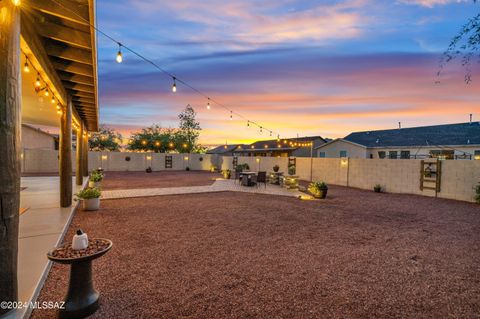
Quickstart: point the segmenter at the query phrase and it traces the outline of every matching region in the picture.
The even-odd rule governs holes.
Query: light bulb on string
[[[261,130],[263,129],[261,125],[260,128],[260,133],[264,132]]]
[[[45,90],[44,95],[48,97],[49,96],[49,92],[48,88],[45,88]]]
[[[233,118],[232,111],[230,111],[230,119],[232,122]]]
[[[176,82],[176,78],[174,76],[173,79],[172,91],[174,94],[177,90]]]
[[[208,98],[207,107],[208,110],[212,109],[211,108],[210,102],[210,98]]]
[[[247,127],[251,126],[250,125],[250,122],[248,120],[247,122]]]
[[[121,43],[118,43],[119,47],[116,58],[116,60],[118,63],[122,63],[123,59],[122,53],[121,51],[121,47],[122,47]]]
[[[35,87],[37,87],[37,88],[41,86],[41,83],[39,74],[37,72],[37,77],[35,83]]]
[[[24,68],[23,69],[25,73],[29,73],[30,71],[29,65],[28,63],[28,59],[27,59],[24,65]]]
[[[51,103],[54,104],[55,104],[55,98],[52,94]]]
[[[57,104],[56,108],[57,110],[61,110],[61,108],[60,104]]]
[[[270,131],[270,136],[272,136],[272,131]]]
[[[16,6],[19,6],[21,4],[21,0],[13,0],[13,4]]]

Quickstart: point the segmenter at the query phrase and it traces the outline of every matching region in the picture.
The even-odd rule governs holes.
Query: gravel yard
[[[106,190],[127,189],[152,188],[162,188],[186,186],[201,186],[213,184],[216,178],[221,178],[220,174],[201,171],[159,171],[150,173],[142,172],[105,172],[106,177],[102,182],[102,189]]]
[[[104,200],[99,212],[78,211],[66,236],[69,241],[78,227],[93,237],[110,238],[114,244],[112,250],[94,263],[95,286],[101,293],[101,308],[92,318],[373,318],[415,318],[478,317],[480,312],[480,206],[469,203],[410,195],[384,194],[332,186],[327,201],[301,201],[290,197],[229,192],[112,200]],[[39,301],[61,301],[67,292],[68,266],[55,264],[39,297]],[[34,310],[32,318],[52,318],[55,310]]]

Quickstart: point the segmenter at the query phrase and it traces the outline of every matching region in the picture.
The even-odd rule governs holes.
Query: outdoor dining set
[[[299,177],[291,175],[284,176],[283,172],[269,172],[268,174],[264,171],[255,172],[251,171],[236,171],[234,177],[235,184],[238,180],[239,185],[249,187],[258,186],[262,183],[266,189],[267,184],[271,184],[278,185],[290,189],[298,189],[298,181]]]

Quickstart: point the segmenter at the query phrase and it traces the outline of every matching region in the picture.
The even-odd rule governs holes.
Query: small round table
[[[64,257],[58,256],[58,252],[65,249],[72,244],[70,243],[54,249],[47,253],[47,257],[52,261],[62,264],[70,264],[71,266],[68,291],[65,302],[64,309],[59,309],[58,318],[84,318],[96,312],[99,306],[99,294],[95,289],[93,285],[92,270],[92,260],[101,257],[111,249],[113,245],[111,240],[100,238],[88,240],[90,245],[99,241],[107,245],[102,250],[89,254],[82,254],[78,257]]]

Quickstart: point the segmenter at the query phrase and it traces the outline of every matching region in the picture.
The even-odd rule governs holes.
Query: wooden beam
[[[47,21],[43,21],[38,27],[38,31],[41,36],[65,43],[69,45],[81,48],[87,49],[91,49],[91,43],[90,34],[71,28],[67,27]]]
[[[79,103],[83,102],[95,105],[95,100],[90,98],[86,98],[82,97],[72,96],[72,99],[74,103]]]
[[[35,57],[43,70],[52,84],[55,88],[57,92],[57,98],[60,98],[62,104],[65,104],[67,100],[67,96],[60,79],[43,45],[43,42],[36,32],[35,27],[31,19],[27,15],[22,12],[21,17],[22,28],[21,29],[21,35],[32,51]]]
[[[79,92],[75,94],[75,97],[86,98],[90,99],[94,98],[94,94],[82,92]]]
[[[95,91],[93,86],[83,84],[79,84],[71,82],[64,81],[62,82],[65,88],[70,91],[77,91],[90,93],[94,94]]]
[[[51,15],[85,25],[88,25],[89,17],[89,10],[88,6],[79,4],[78,2],[72,1],[67,1],[63,0],[61,6],[52,0],[27,0],[28,4],[31,8],[35,9],[43,13]]]
[[[20,138],[21,122],[21,85],[20,62],[20,8],[13,5],[13,1],[0,1],[1,22],[0,33],[0,156],[0,292],[0,302],[17,302],[18,298],[17,269],[20,196],[20,170],[21,164],[20,160],[21,144]],[[0,307],[0,317],[11,310],[6,307]]]
[[[85,76],[83,75],[73,74],[65,72],[59,72],[60,79],[64,81],[68,81],[77,83],[82,84],[93,86],[94,82],[94,79],[91,77]]]
[[[60,207],[67,207],[71,206],[72,200],[72,132],[71,128],[72,112],[72,102],[70,97],[68,97],[67,104],[62,108],[63,110],[60,121],[60,130],[59,161],[60,191]]]
[[[97,116],[96,117],[96,121],[94,122],[94,126],[93,131],[97,131],[99,127],[98,116],[99,111],[98,94],[98,77],[97,54],[97,31],[91,25],[90,27],[92,55],[93,67],[93,71],[95,83],[94,82],[95,90],[95,100]],[[93,25],[96,25],[96,0],[88,0],[90,22],[91,21]]]
[[[48,55],[61,58],[66,60],[92,65],[92,55],[91,51],[79,48],[75,48],[56,41],[51,41],[47,40],[45,44],[45,48],[48,54]]]
[[[75,74],[93,77],[93,72],[92,67],[88,65],[75,62],[60,61],[56,60],[53,63],[54,68],[58,70]]]

